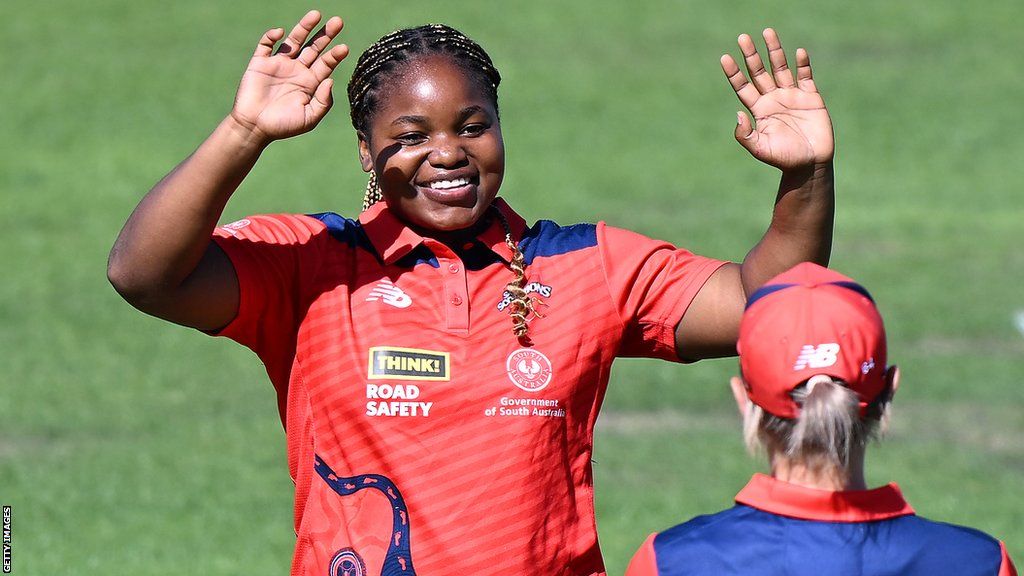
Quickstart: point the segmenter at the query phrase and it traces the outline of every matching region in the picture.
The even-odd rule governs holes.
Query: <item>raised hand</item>
[[[764,30],[763,35],[768,51],[771,73],[766,69],[751,37],[745,34],[739,36],[738,43],[744,57],[749,79],[742,72],[734,59],[729,55],[722,55],[721,66],[738,97],[754,118],[754,125],[744,112],[737,112],[736,140],[758,160],[787,171],[830,163],[834,153],[834,142],[831,121],[823,100],[814,85],[808,53],[800,47],[796,52],[796,80],[788,66],[785,54],[775,30],[769,28]]]
[[[334,82],[330,77],[337,66],[348,54],[348,47],[342,44],[326,49],[344,26],[340,17],[331,17],[314,36],[308,37],[321,19],[320,13],[314,10],[307,13],[291,31],[275,53],[273,46],[285,36],[282,28],[269,29],[261,39],[240,82],[231,116],[235,121],[267,142],[301,134],[313,129],[329,110],[333,102],[331,91]]]

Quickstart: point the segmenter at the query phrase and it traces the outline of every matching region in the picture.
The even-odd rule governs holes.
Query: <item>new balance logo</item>
[[[801,350],[793,368],[794,372],[808,368],[822,368],[834,365],[837,360],[837,356],[840,350],[840,346],[836,343],[825,343],[817,346],[811,345],[804,345]]]
[[[412,299],[406,293],[396,286],[389,279],[385,279],[381,281],[371,290],[366,299],[367,302],[376,301],[380,300],[384,303],[397,308],[408,308],[412,303]]]

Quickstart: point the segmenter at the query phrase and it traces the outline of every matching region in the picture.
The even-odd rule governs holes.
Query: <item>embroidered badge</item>
[[[506,370],[510,380],[518,387],[529,392],[534,392],[543,389],[550,383],[552,376],[552,364],[543,353],[532,349],[523,348],[513,351],[508,357],[506,363]]]

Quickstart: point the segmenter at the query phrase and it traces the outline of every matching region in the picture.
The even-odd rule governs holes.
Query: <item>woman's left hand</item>
[[[731,55],[722,55],[721,67],[740,100],[753,116],[756,125],[742,112],[738,112],[735,136],[738,142],[759,160],[787,172],[830,163],[834,153],[834,142],[831,121],[823,100],[814,85],[808,53],[800,47],[796,52],[796,79],[790,70],[778,36],[772,28],[766,28],[763,33],[772,71],[766,69],[752,39],[746,34],[740,35],[738,40],[750,79],[745,76]]]

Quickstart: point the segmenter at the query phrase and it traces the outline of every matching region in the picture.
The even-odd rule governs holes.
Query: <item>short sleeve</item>
[[[654,542],[656,534],[651,534],[645,541],[633,556],[625,572],[625,576],[658,576],[657,560],[655,555]]]
[[[680,362],[675,345],[675,329],[695,296],[714,272],[727,262],[696,255],[666,242],[652,239],[636,233],[601,224],[597,228],[598,241],[608,286],[613,302],[624,325],[624,335],[618,357],[651,357]]]
[[[310,284],[321,259],[325,226],[317,219],[299,215],[263,215],[246,218],[214,229],[213,239],[229,258],[237,275],[239,287],[239,308],[236,317],[226,326],[213,334],[230,338],[252,349],[267,365],[269,372],[273,359],[292,350],[303,310],[308,303]]]

